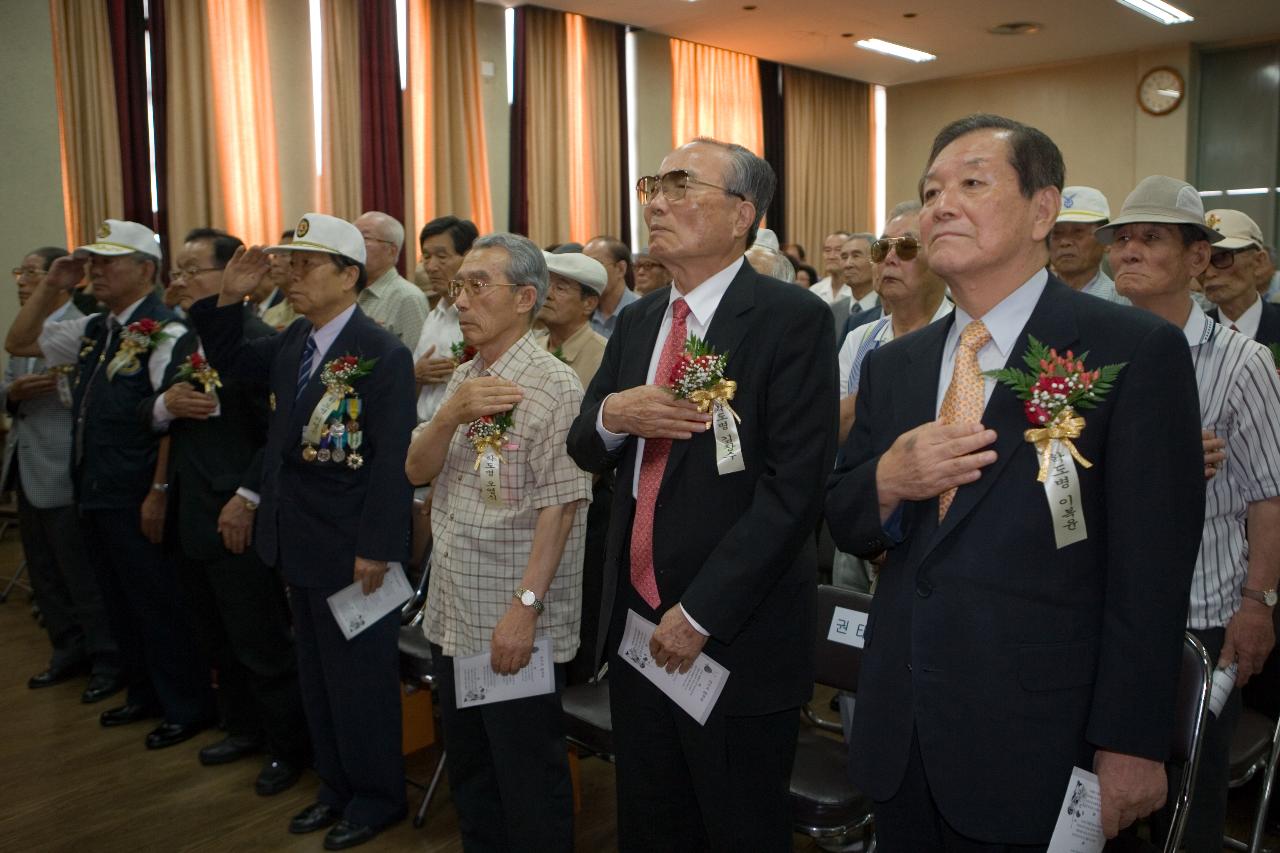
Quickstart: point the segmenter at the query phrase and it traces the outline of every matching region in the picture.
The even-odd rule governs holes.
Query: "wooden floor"
[[[41,690],[28,690],[26,680],[45,667],[50,652],[47,636],[32,617],[28,594],[20,587],[0,609],[0,851],[250,851],[320,851],[322,835],[291,836],[286,829],[290,817],[312,802],[318,781],[309,771],[294,788],[272,798],[257,797],[252,788],[261,761],[256,757],[221,767],[206,768],[197,763],[197,749],[221,738],[221,732],[209,731],[184,744],[160,751],[147,751],[142,743],[153,722],[103,730],[97,719],[101,710],[121,703],[122,694],[92,706],[78,701],[85,682],[79,679]],[[613,766],[596,759],[581,760],[582,810],[575,824],[578,851],[616,850]],[[359,849],[371,851],[425,851],[451,853],[462,849],[446,780],[433,801],[424,828],[416,830],[408,819]],[[0,541],[0,589],[21,557],[13,532]],[[408,776],[425,784],[435,764],[431,750],[408,757]],[[796,836],[796,851],[817,851],[811,840]],[[411,809],[416,809],[422,790],[408,787]]]

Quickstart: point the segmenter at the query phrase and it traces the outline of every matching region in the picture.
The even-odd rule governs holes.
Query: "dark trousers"
[[[1236,688],[1230,695],[1220,715],[1210,715],[1207,723],[1182,846],[1188,853],[1219,852],[1223,848],[1222,839],[1225,826],[1230,760],[1230,743],[1242,711],[1241,689]],[[1205,645],[1211,664],[1216,666],[1225,638],[1225,628],[1190,631]],[[1180,772],[1172,767],[1169,772],[1169,805],[1158,814],[1153,824],[1158,837],[1163,838],[1167,832],[1173,799],[1181,778]]]
[[[338,589],[290,587],[289,600],[292,608],[298,663],[298,679],[311,738],[315,769],[322,783],[316,800],[341,812],[349,822],[381,828],[400,819],[406,812],[405,774],[401,745],[402,724],[399,691],[398,645],[399,611],[393,611],[348,641],[342,633],[325,599]]]
[[[888,800],[874,803],[877,846],[881,853],[1016,853],[1047,850],[1047,842],[1043,845],[1012,845],[979,841],[962,835],[950,826],[938,809],[933,797],[921,758],[917,736],[913,734],[907,769],[898,791]]]
[[[567,666],[567,685],[586,683],[596,675],[594,664],[597,658],[597,651],[606,545],[614,490],[614,472],[607,472],[594,481],[592,499],[587,511],[582,586],[582,602],[579,634],[580,644],[576,657]]]
[[[617,819],[619,848],[623,851],[791,851],[792,824],[789,788],[799,726],[799,708],[766,715],[743,717],[727,716],[714,710],[703,727],[678,707],[617,654],[626,609],[617,609],[610,635],[610,701],[617,765]],[[625,578],[618,594],[636,603],[637,612],[652,620],[655,614],[642,606]]]
[[[464,848],[468,853],[514,851],[545,853],[573,850],[573,797],[560,695],[564,682],[564,667],[556,666],[557,689],[553,693],[458,710],[452,657],[445,656],[439,646],[432,646],[447,757],[446,766]]]
[[[51,666],[60,667],[73,664],[86,657],[92,660],[94,674],[114,675],[119,669],[116,641],[111,632],[100,589],[86,555],[75,505],[42,509],[36,508],[28,500],[16,476],[20,533],[32,587],[54,650]]]
[[[213,718],[213,701],[208,666],[197,653],[180,599],[176,572],[158,547],[142,536],[138,509],[112,510],[83,510],[81,516],[84,544],[102,592],[112,630],[119,647],[122,667],[129,687],[128,702],[159,707],[168,722],[190,725]]]
[[[296,764],[305,761],[309,751],[286,595],[278,573],[264,565],[251,548],[240,556],[228,552],[216,560],[181,559],[181,584],[197,646],[216,668],[227,733],[263,739],[269,753]]]

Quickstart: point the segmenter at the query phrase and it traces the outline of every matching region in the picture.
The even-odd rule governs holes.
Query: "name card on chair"
[[[827,637],[828,641],[839,643],[858,648],[865,648],[865,632],[868,620],[868,613],[836,606],[834,610],[832,620]]]

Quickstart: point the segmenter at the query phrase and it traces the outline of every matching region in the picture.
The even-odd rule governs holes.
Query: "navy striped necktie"
[[[313,335],[308,335],[302,354],[297,380],[297,387],[295,399],[300,398],[309,382],[311,377],[313,362],[316,352],[316,343]]]

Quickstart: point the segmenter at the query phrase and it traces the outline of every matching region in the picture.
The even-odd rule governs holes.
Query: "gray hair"
[[[747,261],[760,273],[790,283],[794,283],[796,275],[795,267],[787,256],[767,246],[755,245],[746,251]]]
[[[869,246],[877,240],[876,236],[867,232],[856,232],[851,234],[846,238],[845,242],[855,239],[860,239],[866,241]]]
[[[514,284],[534,286],[537,294],[531,317],[536,315],[544,303],[549,289],[549,276],[542,250],[527,237],[507,232],[495,232],[476,239],[472,245],[471,251],[494,248],[505,250],[509,256],[504,274]]]
[[[917,214],[921,213],[922,207],[921,201],[915,200],[907,200],[895,205],[886,217],[886,223],[902,216]]]
[[[700,136],[690,142],[717,146],[727,150],[730,156],[724,178],[727,191],[740,195],[753,204],[756,210],[755,218],[746,235],[746,245],[751,246],[755,242],[758,228],[773,198],[777,181],[773,167],[748,149],[740,145]]]
[[[404,225],[390,215],[380,211],[367,211],[357,218],[368,216],[373,219],[384,240],[395,245],[398,251],[403,247],[404,239]]]

